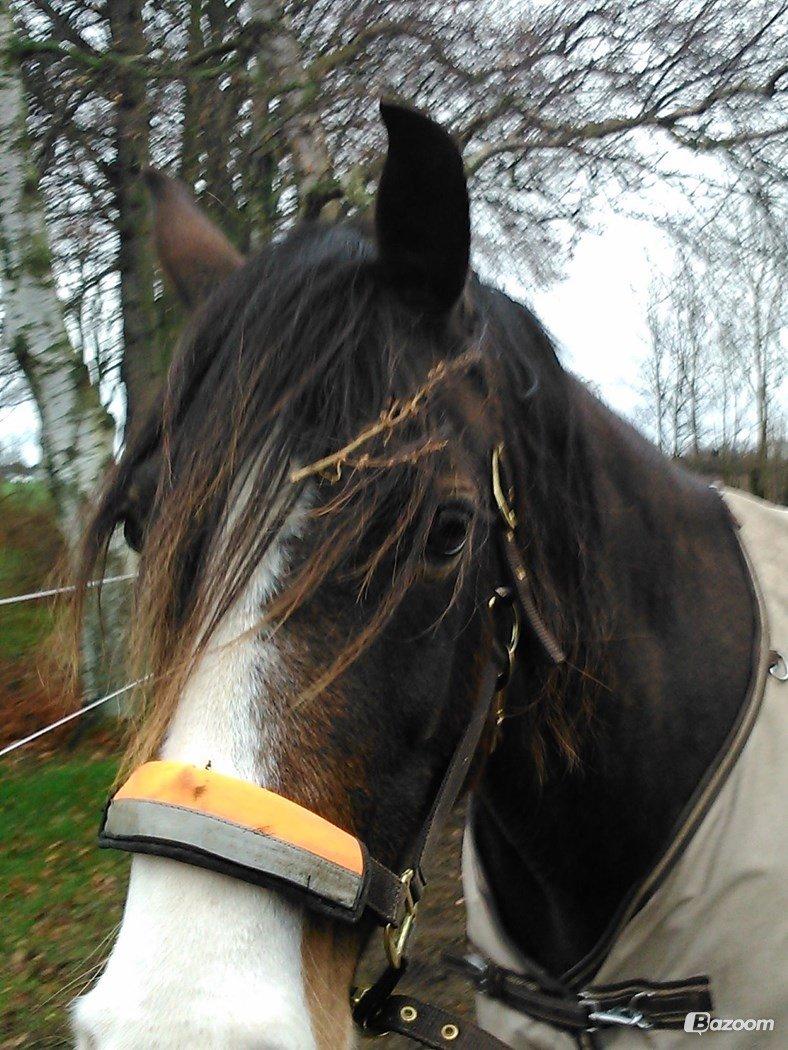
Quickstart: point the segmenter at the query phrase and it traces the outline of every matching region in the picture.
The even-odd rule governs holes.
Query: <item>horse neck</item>
[[[474,834],[506,929],[525,953],[556,973],[564,971],[594,946],[629,888],[643,877],[668,841],[678,815],[723,742],[746,692],[755,619],[751,594],[727,511],[716,491],[661,456],[634,431],[572,381],[569,392],[580,418],[594,479],[593,489],[602,531],[595,569],[603,581],[610,620],[603,655],[603,688],[596,690],[592,723],[581,742],[580,761],[573,769],[553,754],[543,781],[535,775],[528,730],[514,718],[507,724],[503,740],[490,763],[473,808]],[[514,708],[529,704],[529,676],[524,670],[513,682],[507,703]],[[576,676],[566,702],[579,708],[584,682]],[[580,624],[578,633],[593,636],[592,624]]]

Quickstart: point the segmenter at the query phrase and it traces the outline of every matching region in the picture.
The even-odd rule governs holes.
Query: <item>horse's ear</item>
[[[154,238],[160,263],[174,284],[183,301],[189,306],[194,306],[204,299],[215,286],[242,265],[243,259],[225,236],[202,212],[187,189],[180,183],[153,169],[147,169],[145,178],[152,197]]]
[[[470,245],[469,201],[461,153],[448,132],[418,111],[384,100],[379,107],[388,133],[388,151],[378,190],[376,206],[376,227],[381,262],[388,279],[410,298],[439,310],[448,310],[461,295],[468,272]]]

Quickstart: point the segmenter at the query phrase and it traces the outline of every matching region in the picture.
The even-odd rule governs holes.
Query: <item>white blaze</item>
[[[134,856],[122,926],[105,971],[95,988],[74,1005],[77,1047],[93,1050],[124,1050],[134,1048],[268,1048],[277,1050],[312,1050],[315,1046],[304,988],[301,957],[302,911],[273,893],[215,874],[162,858]],[[256,570],[244,593],[223,619],[188,682],[163,748],[162,756],[203,766],[210,761],[213,770],[275,788],[276,715],[265,697],[273,675],[281,672],[275,640],[254,634],[228,645],[258,622],[263,602],[274,591],[285,566],[281,540]],[[290,521],[286,533],[295,532],[295,522]]]

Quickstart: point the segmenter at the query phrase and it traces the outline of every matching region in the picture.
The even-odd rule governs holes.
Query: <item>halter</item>
[[[498,516],[498,536],[501,560],[513,585],[496,587],[488,603],[496,631],[505,611],[509,621],[505,642],[494,637],[493,653],[484,670],[476,704],[403,867],[398,873],[378,862],[360,840],[306,808],[274,792],[210,770],[172,761],[152,761],[137,768],[106,806],[99,836],[100,847],[167,857],[277,891],[319,913],[354,925],[367,917],[383,927],[383,941],[388,965],[372,986],[352,992],[351,1001],[354,1021],[370,1035],[395,1030],[426,1046],[462,1048],[466,1050],[504,1050],[504,1044],[471,1023],[418,1000],[393,993],[407,966],[407,947],[426,882],[422,867],[463,787],[486,727],[490,729],[490,749],[494,749],[505,714],[505,690],[514,669],[523,613],[550,660],[563,663],[563,652],[538,613],[516,535],[515,494],[505,464],[504,445],[497,445],[491,458],[491,485]]]

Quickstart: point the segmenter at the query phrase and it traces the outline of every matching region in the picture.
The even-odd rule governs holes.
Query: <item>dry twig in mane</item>
[[[483,355],[475,348],[464,353],[449,363],[442,359],[430,370],[423,386],[404,402],[397,400],[381,413],[378,420],[338,451],[295,470],[290,475],[290,481],[294,484],[316,475],[321,475],[327,480],[340,481],[343,466],[350,465],[357,469],[373,466],[394,465],[403,461],[401,454],[385,461],[374,459],[368,455],[363,455],[351,463],[349,456],[359,448],[382,433],[390,432],[407,419],[415,415],[422,407],[433,390],[448,376],[481,361]],[[415,453],[416,457],[442,449],[447,442],[429,442]]]

